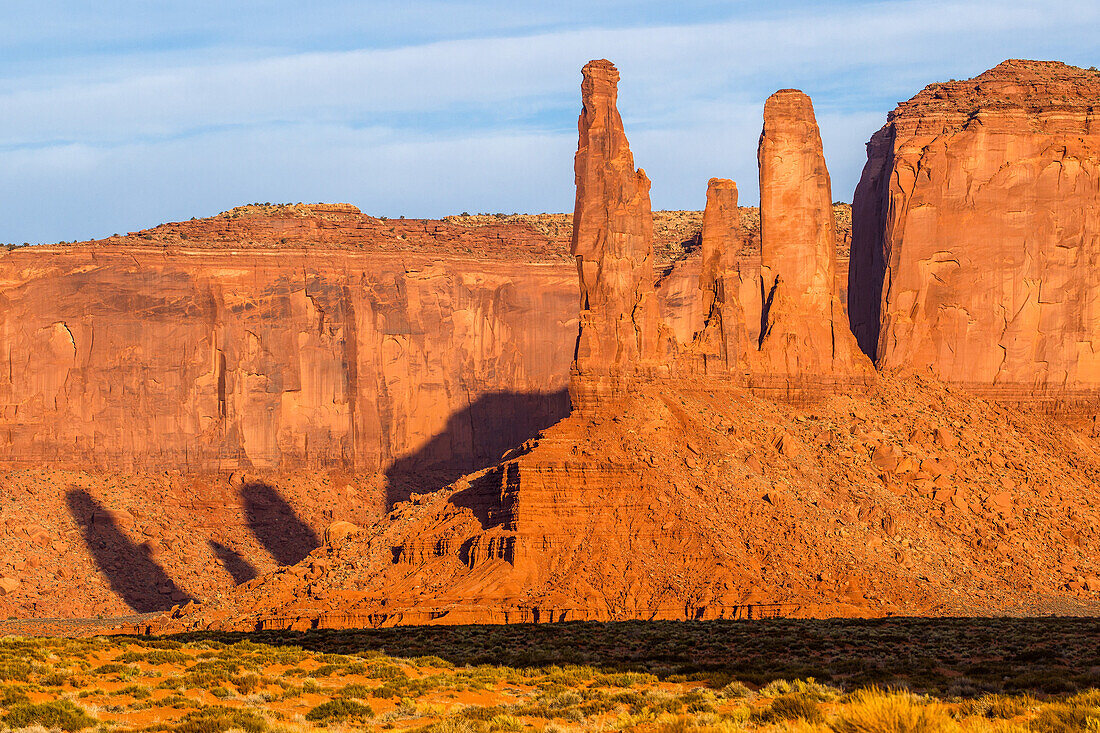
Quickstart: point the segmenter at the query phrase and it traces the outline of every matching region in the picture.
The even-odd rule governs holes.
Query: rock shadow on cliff
[[[280,565],[293,565],[299,562],[320,545],[320,540],[312,528],[299,517],[291,505],[271,486],[262,482],[249,482],[240,487],[240,493],[248,526],[255,537]]]
[[[448,418],[445,428],[419,450],[393,462],[386,471],[387,511],[396,504],[408,500],[412,493],[428,493],[448,485],[464,475],[496,463],[505,452],[535,437],[542,431],[569,415],[570,403],[568,390],[562,389],[554,392],[501,392],[484,395],[466,408],[454,413]]]
[[[259,572],[246,558],[234,549],[214,540],[208,540],[208,544],[211,550],[219,560],[226,571],[230,574],[237,585],[243,584],[257,577]]]
[[[168,575],[164,569],[151,557],[148,549],[131,541],[123,531],[114,514],[83,489],[73,489],[65,495],[70,514],[81,530],[85,544],[97,566],[107,578],[111,588],[134,612],[145,613],[169,610],[172,606],[192,600]]]

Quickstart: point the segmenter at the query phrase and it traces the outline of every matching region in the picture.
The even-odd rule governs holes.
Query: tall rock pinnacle
[[[765,103],[763,128],[758,151],[760,186],[761,252],[763,286],[765,301],[760,348],[764,370],[772,374],[799,377],[865,372],[870,367],[858,348],[839,298],[835,277],[835,226],[831,202],[831,186],[811,99],[799,90],[787,89],[774,93]]]
[[[737,185],[732,180],[713,178],[709,181],[701,238],[701,267],[699,285],[702,295],[704,326],[698,342],[699,350],[706,358],[706,371],[713,372],[711,361],[718,369],[729,369],[742,361],[746,343],[745,315],[738,297],[739,278],[735,264],[741,245],[741,232]]]
[[[578,121],[579,145],[575,159],[576,199],[571,250],[576,259],[579,274],[581,302],[580,325],[575,362],[575,373],[586,376],[622,376],[637,372],[640,366],[657,366],[659,319],[652,269],[652,217],[649,195],[650,183],[643,170],[636,170],[616,104],[619,72],[608,60],[593,60],[583,68],[582,96],[583,108]],[[574,388],[574,403],[583,401]]]

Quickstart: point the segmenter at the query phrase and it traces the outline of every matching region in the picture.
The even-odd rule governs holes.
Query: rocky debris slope
[[[301,563],[253,581],[217,603],[185,608],[158,628],[291,628],[590,619],[880,615],[1092,614],[1100,611],[1100,566],[1090,549],[1100,540],[1100,457],[1091,434],[920,379],[883,380],[863,394],[827,397],[808,408],[731,391],[639,386],[634,399],[616,414],[568,417],[498,466],[396,507],[385,521],[319,548]]]
[[[931,85],[896,109],[868,145],[868,160],[856,193],[849,300],[854,329],[862,346],[884,368],[931,369],[939,378],[1007,398],[1070,400],[1100,387],[1100,321],[1095,308],[1100,286],[1100,73],[1053,62],[1010,60],[972,79]]]

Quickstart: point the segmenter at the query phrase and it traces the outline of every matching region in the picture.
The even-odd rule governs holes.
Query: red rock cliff
[[[531,264],[338,251],[206,250],[167,253],[146,248],[119,246],[88,248],[25,248],[0,256],[0,349],[8,366],[0,375],[0,444],[5,462],[141,470],[203,471],[245,469],[340,468],[373,473],[413,455],[423,469],[455,462],[465,470],[498,457],[503,450],[562,416],[567,410],[568,343],[575,333],[573,271],[566,263]]]
[[[1030,414],[1019,414],[922,380],[869,380],[857,390],[823,392],[810,415],[798,403],[762,397],[735,378],[692,371],[699,360],[678,361],[700,345],[697,328],[664,359],[672,378],[650,367],[663,356],[644,347],[654,328],[650,314],[635,312],[653,296],[644,192],[623,141],[607,142],[622,135],[613,108],[615,74],[607,61],[586,66],[578,161],[578,203],[574,242],[585,300],[572,390],[611,383],[623,399],[594,399],[490,467],[395,508],[386,520],[342,541],[327,542],[302,563],[262,578],[219,602],[175,614],[168,628],[321,628],[353,625],[820,615],[1034,611],[1055,607],[1097,608],[1063,577],[1079,568],[1091,574],[1097,563],[1084,549],[1098,533],[1089,496],[1100,473],[1100,456],[1086,434]],[[848,376],[862,364],[838,302],[833,271],[828,183],[807,99],[785,91],[766,113],[761,177],[770,188],[763,211],[765,260],[774,293],[763,339],[779,338],[767,353],[781,378]],[[676,321],[706,329],[731,301],[721,279],[733,271],[728,249],[739,239],[731,183],[712,182],[698,275],[682,297],[701,315]],[[1066,530],[1068,516],[1079,517],[1080,534]]]
[[[1009,60],[970,80],[931,85],[896,109],[868,145],[868,161],[856,193],[849,295],[854,327],[862,345],[885,368],[929,369],[942,379],[1005,396],[1028,397],[1040,394],[1066,398],[1100,389],[1100,184],[1100,74],[1054,62]]]

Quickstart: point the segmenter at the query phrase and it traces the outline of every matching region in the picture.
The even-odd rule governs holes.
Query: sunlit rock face
[[[0,374],[0,458],[7,463],[142,470],[203,470],[327,468],[379,472],[412,455],[425,467],[454,461],[465,470],[490,459],[567,413],[566,384],[575,330],[575,274],[566,262],[542,264],[419,256],[323,251],[206,250],[174,253],[122,246],[17,250],[0,259],[0,350],[7,366]]]
[[[571,252],[576,258],[580,287],[580,325],[573,369],[582,378],[572,380],[572,398],[576,406],[586,408],[599,395],[617,393],[624,377],[650,370],[664,370],[661,322],[653,276],[653,221],[649,196],[650,183],[643,170],[636,169],[617,108],[618,70],[607,60],[593,60],[582,69],[582,110],[578,121],[579,143],[575,158],[576,196]]]
[[[897,108],[868,145],[868,160],[855,197],[849,300],[854,329],[864,350],[884,368],[929,369],[942,379],[1005,396],[1044,393],[1069,397],[1100,388],[1100,116],[1100,73],[1051,62],[1009,60],[972,79],[931,85]]]
[[[853,339],[836,284],[835,225],[832,208],[831,184],[811,99],[799,90],[787,89],[775,93],[765,102],[763,127],[758,148],[761,204],[761,276],[764,301],[759,366],[761,373],[794,380],[866,374],[870,368]]]

